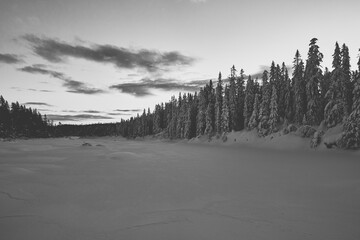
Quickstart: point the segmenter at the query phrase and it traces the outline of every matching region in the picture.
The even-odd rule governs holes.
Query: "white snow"
[[[81,139],[76,138],[21,140],[13,142],[0,142],[0,239],[22,239],[33,240],[64,239],[90,240],[95,239],[230,239],[275,239],[360,240],[360,158],[358,152],[341,152],[334,150],[313,151],[305,147],[305,141],[290,135],[260,140],[250,133],[241,137],[258,141],[256,147],[244,144],[234,144],[234,138],[242,138],[234,133],[229,135],[227,143],[214,142],[207,144],[155,141],[129,141],[119,138],[103,138]],[[277,149],[279,145],[293,147],[283,151]],[[92,146],[81,146],[85,142]]]

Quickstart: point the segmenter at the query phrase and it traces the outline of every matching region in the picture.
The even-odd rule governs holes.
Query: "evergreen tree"
[[[348,47],[344,44],[343,45],[341,51],[341,56],[342,82],[343,101],[344,105],[344,112],[345,116],[348,116],[351,112],[353,93],[352,91],[354,86],[351,80],[350,60],[349,51]]]
[[[306,86],[304,78],[304,65],[302,61],[301,56],[298,50],[297,50],[294,58],[293,65],[293,76],[292,80],[294,84],[294,122],[298,124],[302,124],[303,118],[306,113],[307,102],[306,101]]]
[[[337,144],[340,148],[349,149],[355,148],[360,148],[360,77],[358,77],[358,78],[354,85],[353,96],[353,102],[352,111],[348,118],[346,120],[344,126],[343,133],[339,140],[338,139]],[[359,66],[360,68],[360,64],[359,62]]]
[[[229,79],[229,100],[230,120],[230,130],[237,130],[238,117],[236,103],[237,105],[237,97],[236,90],[237,90],[235,81],[236,79],[236,70],[234,64],[231,69],[231,73]]]
[[[332,79],[332,74],[327,67],[325,67],[323,79],[320,84],[321,97],[323,109],[324,107],[324,110],[328,101],[328,99],[326,97],[327,92],[329,91]],[[324,114],[324,118],[325,120],[325,116]]]
[[[288,123],[289,122],[293,122],[294,116],[294,96],[293,87],[291,81],[286,72],[285,78],[286,80],[284,85],[285,93],[284,99],[285,109],[285,116],[284,116]]]
[[[306,119],[309,125],[318,125],[323,118],[323,110],[321,107],[321,102],[319,89],[319,85],[321,81],[322,76],[322,72],[320,68],[320,65],[322,61],[323,55],[319,50],[319,46],[316,44],[318,39],[314,38],[310,42],[309,46],[308,58],[306,63],[305,74],[306,86],[307,106]]]
[[[259,119],[258,132],[260,136],[264,136],[268,134],[268,130],[269,128],[268,123],[270,112],[271,91],[271,86],[269,82],[268,81],[268,73],[266,70],[263,72],[262,81],[262,100],[260,106],[259,115]]]
[[[289,80],[288,73],[285,63],[283,61],[282,66],[280,72],[280,78],[276,81],[279,83],[277,88],[278,94],[278,107],[279,117],[283,119],[286,117],[286,104],[285,100],[286,96],[288,80]]]
[[[325,107],[324,113],[324,117],[327,127],[332,127],[341,122],[344,114],[344,98],[343,94],[344,94],[342,86],[343,86],[343,76],[341,66],[341,60],[340,49],[338,44],[336,41],[333,57],[333,62],[332,64],[334,69],[332,72],[331,76],[329,89],[324,97],[327,99],[327,103]]]
[[[10,110],[8,102],[2,97],[4,96],[0,96],[0,137],[9,137],[11,133],[10,134],[11,119]]]
[[[243,68],[242,70],[241,68],[239,77],[237,79],[237,85],[236,83],[237,89],[237,93],[236,91],[237,99],[237,103],[236,108],[238,123],[238,129],[236,130],[242,130],[244,127],[244,109],[245,93],[245,89],[244,84],[245,80]]]
[[[251,77],[252,76],[249,76],[247,82],[245,92],[244,111],[244,122],[245,126],[243,127],[247,128],[249,123],[249,121],[253,111],[254,100],[255,96],[254,89],[254,83]]]
[[[221,72],[219,72],[218,81],[215,94],[216,95],[215,108],[215,129],[217,133],[220,133],[221,131],[222,109],[223,96],[223,92],[222,79]]]
[[[260,100],[260,96],[259,94],[255,94],[255,99],[253,109],[253,111],[249,121],[249,126],[247,127],[251,130],[257,128],[259,123],[259,113],[260,103],[259,105]]]
[[[197,135],[203,135],[206,127],[206,112],[207,106],[205,97],[205,93],[203,89],[201,87],[199,94],[198,115],[197,113],[197,128],[196,126],[197,131]]]
[[[222,132],[229,132],[230,130],[230,119],[229,102],[229,89],[227,84],[225,87],[223,102],[222,109]]]
[[[272,91],[270,106],[269,126],[270,133],[272,133],[278,131],[278,127],[279,119],[278,111],[277,98],[278,98],[276,88],[277,87],[273,86]]]

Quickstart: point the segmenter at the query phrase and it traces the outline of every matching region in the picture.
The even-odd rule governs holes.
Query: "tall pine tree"
[[[306,87],[307,105],[306,120],[309,125],[318,125],[322,121],[323,117],[323,110],[321,106],[321,102],[319,89],[319,85],[321,81],[322,77],[322,72],[320,66],[323,58],[323,54],[319,51],[319,47],[317,44],[317,38],[312,38],[309,45],[308,58],[306,64],[305,73]]]
[[[293,75],[292,80],[294,84],[293,86],[294,90],[294,122],[300,125],[302,123],[304,116],[306,113],[307,104],[306,99],[306,84],[304,78],[304,65],[300,54],[298,50],[297,50],[294,58],[293,65]]]
[[[270,133],[274,133],[274,132],[278,131],[279,116],[278,112],[278,108],[277,101],[278,96],[275,85],[272,88],[272,92],[270,106],[269,126]]]
[[[223,93],[223,89],[221,72],[219,72],[218,80],[216,89],[215,93],[216,97],[215,102],[215,129],[216,133],[220,133],[221,132],[222,114]]]

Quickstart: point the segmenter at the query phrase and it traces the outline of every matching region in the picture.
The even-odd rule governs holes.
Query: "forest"
[[[244,71],[231,67],[229,76],[223,79],[221,71],[216,82],[211,80],[196,93],[179,93],[178,97],[172,96],[169,102],[157,104],[153,111],[143,109],[143,113],[117,123],[107,124],[75,125],[60,125],[54,126],[36,111],[14,104],[9,108],[8,103],[2,98],[1,102],[0,137],[12,135],[21,135],[34,137],[55,136],[55,137],[72,135],[87,136],[121,135],[128,138],[142,137],[157,134],[170,139],[189,139],[202,135],[219,137],[231,131],[251,130],[255,129],[260,137],[274,133],[291,126],[308,126],[312,127],[321,125],[327,129],[343,123],[343,135],[337,140],[336,145],[341,148],[360,148],[360,56],[358,61],[356,70],[351,70],[349,50],[345,43],[340,47],[336,41],[331,70],[326,67],[323,71],[321,65],[323,56],[317,44],[317,38],[312,38],[310,42],[306,60],[296,51],[292,67],[292,75],[290,77],[285,63],[279,64],[272,62],[269,71],[265,70],[260,80],[244,75]],[[322,132],[316,132],[316,137],[320,139]]]

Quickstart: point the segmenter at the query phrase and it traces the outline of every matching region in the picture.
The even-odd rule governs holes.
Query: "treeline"
[[[349,51],[348,47],[344,44],[340,47],[336,42],[335,47],[331,72],[327,67],[323,72],[321,66],[323,56],[317,44],[317,39],[313,38],[310,42],[306,62],[302,59],[300,52],[296,51],[292,68],[292,76],[289,76],[286,64],[279,65],[273,61],[269,71],[264,71],[261,79],[254,79],[250,76],[245,76],[242,69],[238,72],[234,65],[231,69],[229,77],[223,80],[220,72],[216,86],[211,80],[197,93],[179,94],[178,98],[172,97],[169,102],[156,105],[153,113],[149,110],[127,120],[122,120],[117,128],[121,135],[127,137],[140,137],[160,133],[171,139],[192,138],[196,136],[206,134],[210,136],[231,131],[248,130],[256,129],[261,137],[278,131],[289,124],[317,126],[323,121],[327,129],[344,122],[344,133],[338,142],[339,146],[345,148],[360,147],[360,58],[357,71],[351,71]]]
[[[23,105],[21,105],[17,102],[15,103],[11,103],[11,108],[7,101],[0,95],[0,138],[33,137],[46,137],[50,136],[52,124],[46,117],[41,115],[36,109],[27,108]]]
[[[117,136],[120,131],[118,130],[119,124],[113,123],[98,123],[96,124],[77,125],[71,124],[60,124],[56,126],[53,127],[53,136],[58,137],[74,136],[85,137],[90,137],[94,136],[98,137],[107,136]]]

